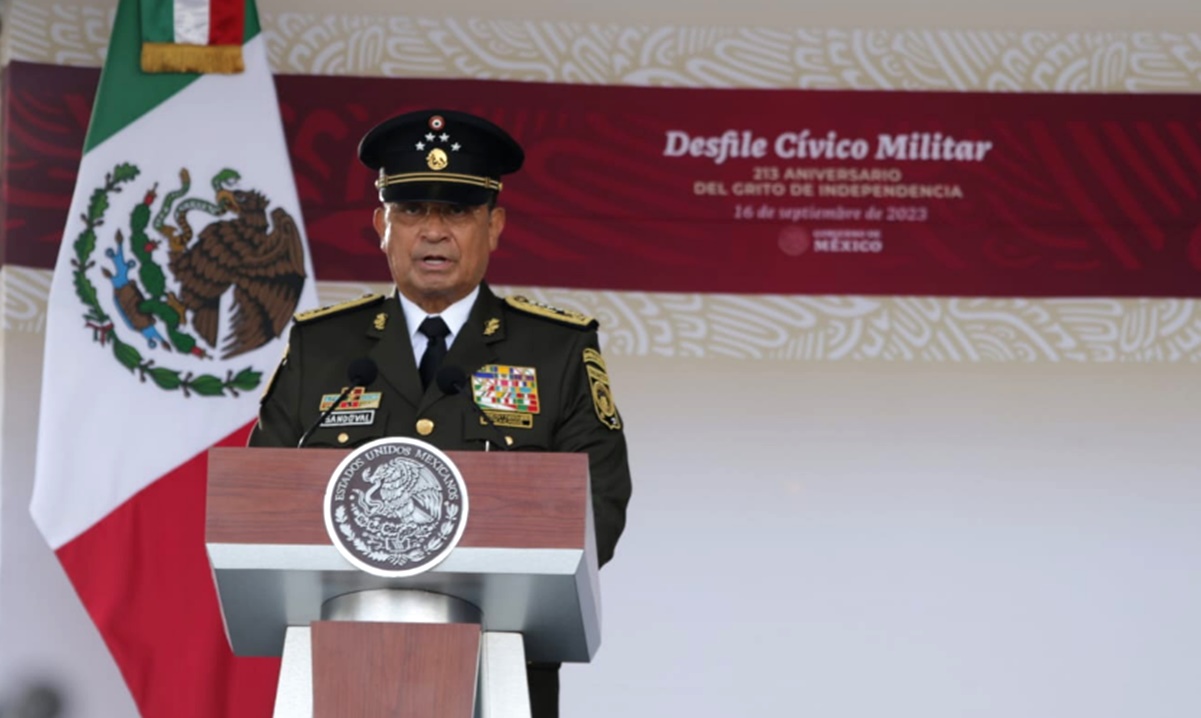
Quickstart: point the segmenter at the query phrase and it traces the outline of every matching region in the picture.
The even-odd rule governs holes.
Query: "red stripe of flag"
[[[246,0],[210,0],[210,28],[209,45],[242,45],[244,40]]]
[[[111,651],[143,718],[261,718],[272,713],[280,659],[235,657],[228,644],[204,541],[207,458],[202,452],[151,484],[84,533],[56,552],[82,601]],[[244,446],[250,430],[249,424],[217,444],[223,446]]]

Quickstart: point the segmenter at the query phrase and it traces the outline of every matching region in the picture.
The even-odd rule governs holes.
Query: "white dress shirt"
[[[448,351],[459,334],[468,317],[479,292],[478,285],[470,294],[446,308],[443,312],[433,315],[429,314],[401,294],[397,293],[404,315],[414,353],[415,363],[419,365],[429,339],[418,330],[423,321],[429,316],[440,316],[451,332],[445,339]]]

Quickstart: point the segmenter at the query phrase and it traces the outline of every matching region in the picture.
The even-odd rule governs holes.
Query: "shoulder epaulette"
[[[305,323],[344,312],[353,309],[374,304],[386,299],[384,295],[376,294],[368,294],[361,297],[331,305],[301,312],[294,315],[294,320],[298,323]]]
[[[564,309],[531,300],[523,296],[509,296],[504,299],[509,306],[519,311],[573,326],[583,328],[596,328],[599,323],[595,318],[573,310]]]

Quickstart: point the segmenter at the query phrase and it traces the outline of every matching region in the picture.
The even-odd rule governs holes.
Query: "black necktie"
[[[425,319],[419,327],[419,332],[428,338],[428,343],[419,365],[419,373],[423,388],[427,388],[434,380],[436,373],[447,353],[446,337],[450,332],[449,328],[441,317],[431,316]]]

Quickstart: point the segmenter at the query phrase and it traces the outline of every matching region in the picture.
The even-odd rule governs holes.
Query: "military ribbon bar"
[[[180,72],[234,74],[244,70],[242,51],[246,16],[246,0],[140,0],[142,38],[141,65],[143,71],[151,73]]]
[[[472,377],[473,392],[477,405],[484,409],[521,412],[533,414],[539,413],[539,402],[535,368],[529,367],[520,367],[504,365],[485,365],[475,372]]]

